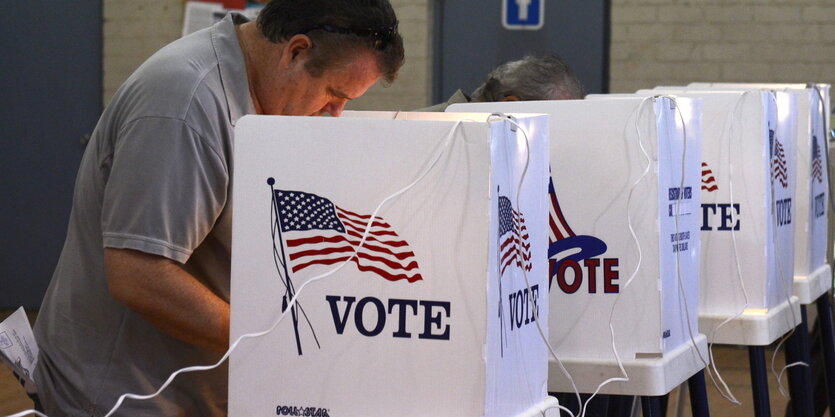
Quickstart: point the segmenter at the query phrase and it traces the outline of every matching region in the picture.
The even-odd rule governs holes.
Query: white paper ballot
[[[18,380],[24,387],[28,393],[36,393],[37,389],[34,381],[33,374],[37,361],[39,350],[33,332],[23,308],[21,307],[0,324],[0,356],[9,366]]]

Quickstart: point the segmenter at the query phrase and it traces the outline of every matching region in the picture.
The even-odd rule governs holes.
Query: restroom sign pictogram
[[[502,23],[504,28],[511,30],[537,30],[543,27],[544,23],[544,0],[503,0]]]

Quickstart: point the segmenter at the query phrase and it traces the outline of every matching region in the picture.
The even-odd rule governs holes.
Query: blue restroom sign
[[[544,21],[544,0],[502,0],[503,4],[502,23],[504,28],[514,30],[537,30],[543,27]]]

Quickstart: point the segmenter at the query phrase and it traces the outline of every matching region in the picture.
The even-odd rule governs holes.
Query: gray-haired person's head
[[[520,60],[507,62],[500,65],[490,72],[485,82],[471,94],[474,102],[511,101],[581,99],[585,97],[585,89],[580,81],[561,58],[556,55],[543,55],[541,56],[526,56]]]

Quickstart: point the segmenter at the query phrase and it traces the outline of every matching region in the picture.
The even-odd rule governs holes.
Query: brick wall
[[[831,0],[612,0],[611,92],[630,92],[641,88],[701,81],[797,82],[811,81],[835,83],[835,3]],[[118,87],[136,67],[155,51],[180,35],[183,4],[180,0],[104,0],[104,98],[106,103]],[[401,21],[400,28],[406,42],[406,63],[398,80],[390,88],[376,85],[363,97],[349,105],[350,109],[412,109],[431,104],[431,0],[391,0]]]
[[[372,87],[364,96],[348,105],[348,109],[357,110],[412,110],[430,105],[432,80],[431,59],[432,34],[431,7],[431,0],[390,0],[397,14],[400,23],[399,28],[404,40],[406,55],[406,60],[398,78],[391,86],[387,87],[378,84]]]
[[[103,34],[104,103],[108,102],[117,89],[140,64],[157,50],[180,36],[182,28],[183,0],[103,0],[104,27]],[[400,77],[392,86],[385,88],[381,85],[376,85],[362,98],[351,104],[350,109],[415,109],[429,104],[431,81],[430,55],[431,39],[430,15],[431,9],[429,0],[391,0],[400,20],[400,28],[406,44],[406,63],[401,71]]]
[[[156,51],[180,36],[182,28],[183,4],[182,0],[103,0],[103,98],[105,105],[118,88],[136,68]]]
[[[612,0],[611,92],[629,92],[658,85],[678,85],[695,81],[798,82],[835,82],[835,3],[831,0]]]

